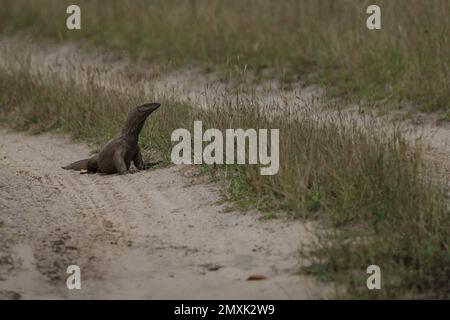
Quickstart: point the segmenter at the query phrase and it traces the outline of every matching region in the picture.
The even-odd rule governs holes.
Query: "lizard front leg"
[[[142,155],[140,151],[140,149],[138,146],[135,156],[133,158],[133,162],[135,166],[138,170],[142,170],[146,169],[146,167],[143,161]]]

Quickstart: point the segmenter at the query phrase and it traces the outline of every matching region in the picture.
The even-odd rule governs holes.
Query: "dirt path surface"
[[[299,249],[311,239],[309,228],[302,222],[282,219],[262,220],[259,213],[226,212],[227,204],[217,204],[220,197],[219,186],[195,176],[191,166],[154,169],[124,176],[81,175],[77,172],[61,170],[60,166],[89,155],[87,146],[72,143],[66,138],[49,134],[32,136],[0,130],[0,298],[107,298],[189,298],[193,299],[240,298],[251,299],[322,298],[327,289],[310,278],[297,275],[300,260]],[[66,268],[73,264],[81,266],[81,290],[67,290],[66,285]],[[269,279],[260,281],[245,281],[253,274],[263,274]]]

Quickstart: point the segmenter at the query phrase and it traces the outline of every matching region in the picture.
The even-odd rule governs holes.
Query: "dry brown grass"
[[[266,0],[233,1],[215,0],[170,0],[134,1],[110,0],[106,6],[104,1],[77,1],[82,9],[82,31],[68,31],[65,26],[65,9],[72,1],[50,0],[33,1],[21,0],[2,0],[0,8],[0,27],[3,32],[29,31],[41,36],[48,36],[63,40],[84,40],[149,60],[178,65],[196,63],[229,70],[252,70],[262,76],[268,73],[288,80],[313,73],[312,81],[316,81],[337,89],[339,93],[372,99],[409,100],[418,108],[425,110],[439,110],[449,113],[450,55],[450,2],[446,0],[380,0],[376,2],[382,9],[382,31],[370,31],[365,27],[366,9],[371,1],[343,0],[286,0],[282,1]]]

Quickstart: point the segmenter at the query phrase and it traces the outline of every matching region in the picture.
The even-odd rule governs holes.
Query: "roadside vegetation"
[[[66,0],[2,0],[0,7],[0,31],[9,34],[21,31],[30,32],[39,37],[49,37],[60,40],[80,40],[156,63],[173,65],[198,64],[229,73],[251,71],[258,77],[276,77],[287,82],[299,78],[324,85],[341,97],[390,101],[396,106],[408,106],[415,110],[441,112],[443,120],[450,119],[450,2],[446,0],[379,0],[375,2],[382,8],[382,31],[369,31],[366,27],[366,7],[373,2],[354,0],[286,0],[282,1],[264,0],[233,1],[217,0],[136,0],[132,1],[110,0],[107,5],[101,0],[80,0],[76,2],[82,8],[82,31],[67,31],[65,24],[67,6],[74,2]]]
[[[151,116],[141,135],[142,148],[149,154],[156,154],[169,165],[172,145],[170,135],[177,127],[192,130],[194,120],[202,120],[204,128],[280,128],[280,172],[274,176],[260,176],[259,166],[241,165],[204,166],[204,170],[225,184],[228,197],[243,209],[258,208],[271,217],[286,211],[291,217],[318,221],[317,242],[303,254],[312,263],[301,271],[335,283],[345,289],[339,292],[339,298],[450,298],[450,217],[449,200],[430,163],[424,160],[422,146],[403,135],[404,130],[395,125],[382,127],[369,117],[355,119],[340,113],[313,113],[290,106],[263,105],[256,99],[242,99],[237,92],[225,97],[219,112],[212,109],[201,110],[171,99],[162,102],[163,106]],[[224,77],[250,73],[258,80],[277,78],[285,84],[299,80],[319,84],[340,98],[382,102],[391,106],[408,106],[418,111],[439,111],[445,121],[450,119],[450,2],[446,0],[380,0],[376,2],[382,9],[382,31],[369,31],[365,26],[369,1],[335,0],[249,0],[245,1],[199,0],[108,1],[92,0],[76,1],[82,10],[82,31],[68,31],[65,26],[67,6],[74,2],[65,0],[0,0],[0,32],[5,35],[24,33],[38,39],[79,42],[109,50],[122,57],[132,57],[138,63],[162,65],[172,68],[195,64],[223,73]],[[21,68],[0,68],[0,124],[31,132],[58,131],[99,146],[117,133],[129,108],[153,99],[138,86],[132,86],[120,91],[100,86],[94,81],[95,75],[62,80],[57,74],[31,74],[29,62],[21,61]],[[369,291],[366,286],[366,268],[373,264],[380,266],[382,273],[382,290]],[[334,110],[345,106],[338,103],[329,106]],[[267,110],[281,110],[276,115]]]
[[[148,152],[156,149],[168,164],[172,145],[170,135],[175,128],[192,129],[194,120],[202,120],[204,128],[280,128],[280,172],[274,176],[260,176],[258,165],[205,167],[208,171],[228,186],[228,196],[243,207],[260,209],[271,215],[284,211],[292,217],[319,221],[318,240],[305,254],[312,264],[300,271],[315,275],[324,280],[332,280],[345,289],[338,296],[356,298],[384,298],[413,297],[448,298],[450,273],[450,215],[448,204],[439,181],[431,180],[428,167],[423,161],[420,145],[410,145],[395,126],[379,129],[370,118],[362,126],[344,115],[322,116],[273,105],[262,107],[257,100],[239,100],[238,96],[230,95],[219,113],[214,109],[199,110],[173,100],[161,101],[164,105],[152,115],[141,135],[143,148]],[[100,86],[93,81],[95,75],[84,77],[88,82],[80,84],[78,78],[62,81],[57,74],[32,74],[26,62],[22,62],[22,68],[0,68],[0,123],[22,130],[67,132],[75,138],[98,144],[106,141],[117,133],[129,108],[150,99],[138,85],[118,91]],[[373,264],[380,265],[382,272],[382,290],[368,291],[366,285],[366,268]],[[278,114],[269,113],[266,108],[281,110]]]

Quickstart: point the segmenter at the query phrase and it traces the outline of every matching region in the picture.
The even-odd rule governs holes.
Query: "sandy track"
[[[273,220],[262,220],[259,213],[224,212],[227,204],[218,205],[219,187],[198,177],[194,177],[192,167],[174,167],[150,170],[123,176],[80,175],[76,172],[61,170],[61,166],[89,154],[86,146],[72,143],[68,139],[53,135],[30,136],[2,130],[0,137],[0,298],[230,298],[321,298],[326,290],[311,279],[296,275],[300,263],[299,252],[302,244],[307,244],[311,236],[301,221]],[[82,289],[70,291],[66,287],[66,267],[72,263],[81,267]],[[269,280],[257,281],[245,281],[252,274],[265,274]]]

